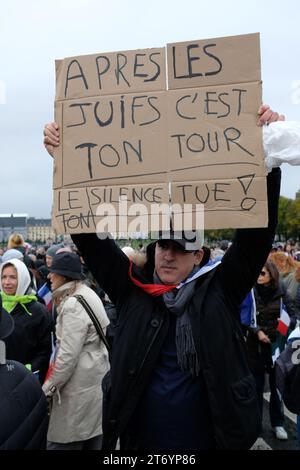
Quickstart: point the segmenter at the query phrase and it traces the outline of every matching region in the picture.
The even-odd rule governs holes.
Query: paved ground
[[[287,441],[283,441],[276,439],[274,434],[272,431],[270,422],[269,417],[269,393],[265,393],[264,396],[263,425],[263,430],[260,438],[257,440],[252,449],[255,450],[299,450],[297,438],[296,427],[296,416],[285,409],[285,424],[284,426],[288,434],[289,439]]]

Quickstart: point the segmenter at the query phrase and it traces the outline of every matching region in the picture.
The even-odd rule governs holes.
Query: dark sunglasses
[[[261,271],[260,274],[260,276],[264,276],[268,274],[264,271]]]

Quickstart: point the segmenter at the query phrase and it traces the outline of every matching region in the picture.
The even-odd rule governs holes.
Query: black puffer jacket
[[[246,356],[245,343],[239,324],[239,306],[254,284],[271,248],[276,224],[281,171],[277,169],[268,175],[269,227],[260,229],[248,229],[238,230],[234,241],[218,267],[198,279],[194,295],[187,306],[193,333],[195,345],[202,368],[212,415],[216,443],[219,448],[234,449],[249,448],[257,438],[260,422],[254,379],[249,370]],[[118,314],[118,324],[113,345],[110,375],[104,379],[104,404],[103,413],[104,449],[113,449],[119,436],[124,437],[124,448],[135,449],[134,436],[126,435],[131,420],[156,364],[169,328],[169,313],[162,299],[150,296],[132,283],[128,276],[128,259],[111,239],[100,240],[95,234],[82,234],[71,236],[94,276],[116,306]],[[154,261],[152,257],[142,273],[137,267],[133,271],[133,275],[144,283],[152,282]]]
[[[7,361],[7,364],[0,365],[0,450],[15,450],[28,449],[37,450],[46,448],[46,440],[48,421],[46,399],[41,387],[35,376],[31,373],[20,363],[13,361]]]
[[[25,365],[30,363],[32,372],[37,371],[41,384],[44,380],[48,369],[51,352],[51,332],[54,327],[52,318],[45,306],[35,300],[25,305],[30,314],[26,312],[24,308],[18,303],[10,314],[13,317],[15,326],[12,334],[8,337],[4,339],[6,346],[6,359],[18,361]]]

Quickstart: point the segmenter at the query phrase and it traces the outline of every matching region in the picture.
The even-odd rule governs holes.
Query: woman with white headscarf
[[[1,265],[0,272],[0,287],[3,306],[8,313],[13,317],[15,325],[14,331],[9,337],[4,340],[6,344],[6,354],[8,359],[18,361],[22,363],[30,370],[38,376],[41,383],[43,383],[48,367],[51,351],[51,342],[52,320],[45,306],[39,303],[36,296],[32,292],[30,286],[30,275],[26,266],[23,262],[17,259],[11,259]]]

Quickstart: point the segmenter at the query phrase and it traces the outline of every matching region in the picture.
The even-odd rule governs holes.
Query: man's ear
[[[204,251],[201,249],[199,250],[197,250],[194,254],[194,264],[195,266],[199,266],[202,260],[204,255]]]

